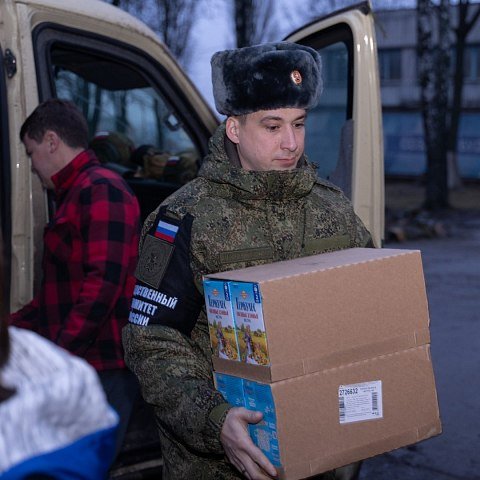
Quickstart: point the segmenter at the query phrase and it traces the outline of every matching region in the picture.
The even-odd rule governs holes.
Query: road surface
[[[443,431],[441,435],[407,448],[403,448],[365,461],[359,480],[467,480],[480,479],[480,260],[480,215],[465,217],[453,231],[452,237],[411,241],[400,244],[392,243],[384,245],[389,248],[419,249],[422,253],[431,321],[431,346]]]

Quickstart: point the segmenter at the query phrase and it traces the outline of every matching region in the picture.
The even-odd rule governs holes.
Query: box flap
[[[207,278],[248,282],[253,282],[264,283],[272,280],[276,280],[293,277],[304,274],[338,268],[348,267],[349,265],[362,263],[394,256],[408,255],[413,253],[420,254],[420,250],[395,249],[355,248],[342,250],[298,258],[294,259],[249,267],[243,269],[227,271],[206,275]]]

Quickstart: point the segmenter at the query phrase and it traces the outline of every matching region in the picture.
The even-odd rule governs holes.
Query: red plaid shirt
[[[56,203],[56,212],[44,233],[43,278],[40,290],[31,302],[11,316],[11,324],[33,330],[76,355],[84,358],[98,370],[125,368],[121,340],[121,329],[126,324],[135,281],[134,276],[138,251],[140,213],[137,200],[121,177],[115,173],[102,167],[91,151],[84,151],[51,178],[55,185]]]

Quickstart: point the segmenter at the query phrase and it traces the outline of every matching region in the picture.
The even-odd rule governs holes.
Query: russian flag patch
[[[154,235],[156,237],[164,240],[170,243],[173,243],[176,235],[178,231],[178,226],[169,223],[163,220],[160,220],[156,228]]]

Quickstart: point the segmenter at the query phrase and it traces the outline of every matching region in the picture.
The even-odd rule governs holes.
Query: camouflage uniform
[[[210,343],[202,292],[202,275],[215,272],[284,260],[344,248],[364,246],[370,243],[370,235],[353,211],[351,204],[336,186],[317,179],[315,169],[303,158],[300,167],[292,171],[251,172],[241,169],[236,156],[226,149],[225,125],[221,125],[210,141],[210,153],[205,160],[197,178],[176,192],[148,217],[143,227],[141,253],[137,273],[137,284],[129,323],[123,331],[126,362],[139,378],[145,400],[154,406],[164,457],[164,479],[234,479],[243,477],[226,461],[219,437],[223,422],[230,407],[213,386]],[[171,230],[165,241],[154,236],[163,224]]]

